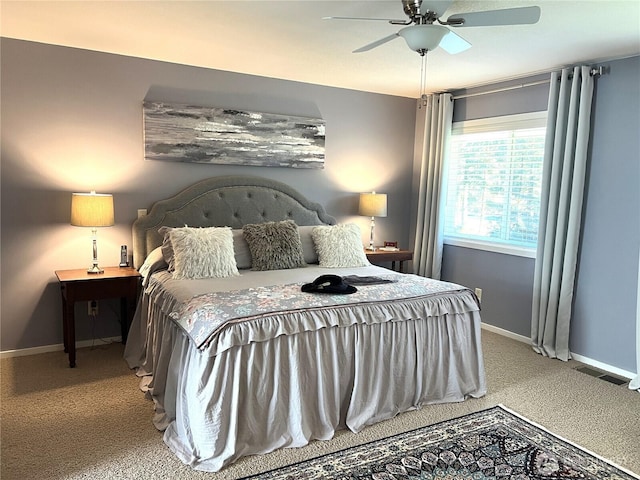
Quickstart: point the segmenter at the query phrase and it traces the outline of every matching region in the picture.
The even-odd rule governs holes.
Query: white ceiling
[[[24,1],[2,0],[0,4],[0,32],[1,36],[264,76],[415,98],[419,96],[421,59],[399,38],[367,53],[352,54],[353,50],[397,31],[402,27],[381,22],[322,20],[326,16],[405,18],[400,0],[352,1],[272,0],[198,1]],[[444,14],[445,18],[454,13],[536,5],[541,6],[541,19],[536,25],[460,28],[455,31],[472,44],[472,49],[451,56],[439,48],[427,55],[427,91],[441,91],[475,86],[549,71],[560,66],[640,55],[640,1],[636,0],[537,0],[456,0]]]

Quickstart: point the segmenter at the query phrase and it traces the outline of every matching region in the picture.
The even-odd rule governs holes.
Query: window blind
[[[535,250],[537,239],[545,133],[546,112],[454,123],[447,165],[444,233],[446,238],[470,240],[482,244],[493,244]]]

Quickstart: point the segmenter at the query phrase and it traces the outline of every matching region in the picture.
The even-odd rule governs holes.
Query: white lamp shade
[[[104,227],[114,225],[114,215],[113,196],[110,194],[98,194],[93,192],[91,193],[73,193],[71,205],[71,225],[86,227]]]
[[[375,217],[387,217],[387,195],[373,192],[371,193],[361,193],[359,201],[359,214],[364,216]]]
[[[428,24],[421,24],[419,25],[413,25],[402,29],[397,33],[404,38],[409,48],[417,52],[424,51],[432,51],[439,46],[442,39],[449,31],[446,27],[438,25]]]

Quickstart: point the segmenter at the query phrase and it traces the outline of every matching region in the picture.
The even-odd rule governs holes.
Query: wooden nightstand
[[[57,270],[55,273],[60,283],[63,309],[63,325],[64,351],[68,352],[70,368],[76,367],[75,330],[74,305],[76,301],[88,301],[119,297],[121,301],[121,326],[122,342],[126,343],[129,325],[135,312],[139,286],[141,276],[136,269],[129,267],[104,267],[104,273],[98,274],[88,274],[86,269],[64,270]]]
[[[383,262],[391,262],[392,266],[392,270],[396,270],[395,266],[396,262],[399,262],[399,267],[397,271],[402,273],[404,268],[404,261],[412,260],[413,252],[408,250],[386,251],[377,250],[373,251],[367,250],[365,252],[368,259],[371,263],[376,264]]]

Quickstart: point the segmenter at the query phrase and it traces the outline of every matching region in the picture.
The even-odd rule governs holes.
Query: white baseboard
[[[531,344],[531,339],[522,335],[514,333],[510,331],[485,323],[481,323],[481,328],[492,332],[515,340],[524,343]]]
[[[634,378],[636,374],[578,354],[571,353],[573,359],[577,361],[615,375],[628,379]],[[24,356],[64,350],[63,344],[52,345],[0,352],[0,358],[6,358]],[[531,344],[531,338],[488,324],[482,323],[481,325],[482,329],[501,335],[526,344]],[[95,339],[76,342],[76,348],[90,347],[96,343]],[[121,336],[102,339],[96,341],[117,342],[121,342]]]
[[[0,358],[7,358],[25,356],[64,350],[64,344],[55,344],[52,345],[5,351],[0,352]],[[121,342],[121,336],[113,337],[80,341],[76,342],[76,348],[84,348],[106,343]]]
[[[634,378],[636,374],[602,362],[571,352],[572,359],[584,364],[594,367],[605,372],[610,373],[623,378],[628,379]],[[529,338],[489,324],[483,323],[482,322],[481,327],[488,331],[531,345],[531,339]]]
[[[572,358],[577,361],[588,365],[594,367],[599,370],[610,373],[616,376],[629,380],[635,377],[637,375],[635,373],[609,365],[604,363],[575,353],[571,353]]]

